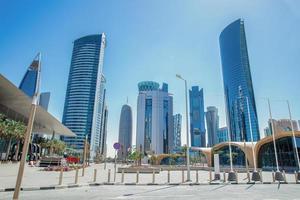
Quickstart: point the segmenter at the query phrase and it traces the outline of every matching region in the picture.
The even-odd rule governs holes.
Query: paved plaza
[[[187,198],[192,199],[263,199],[273,200],[278,199],[300,200],[300,184],[295,184],[295,179],[294,174],[286,174],[288,184],[284,184],[272,183],[272,176],[271,172],[263,172],[263,180],[264,184],[260,183],[254,184],[247,184],[246,174],[241,172],[238,176],[239,180],[237,184],[232,185],[221,181],[216,185],[209,185],[209,171],[199,171],[199,185],[195,185],[196,179],[196,172],[192,170],[191,175],[192,182],[182,184],[182,171],[170,171],[170,184],[167,183],[168,171],[162,171],[155,175],[155,185],[150,185],[153,181],[153,174],[140,174],[137,185],[135,185],[137,180],[136,173],[124,174],[124,182],[122,183],[121,173],[117,173],[115,182],[113,173],[114,169],[114,165],[109,162],[104,170],[104,164],[94,164],[86,168],[85,176],[81,176],[81,169],[79,172],[78,187],[73,188],[75,179],[75,171],[65,172],[63,174],[62,188],[58,188],[59,178],[59,172],[51,172],[41,171],[42,168],[26,166],[22,186],[27,191],[21,191],[21,199],[40,199],[47,196],[47,199],[157,199],[183,199]],[[0,164],[0,199],[11,199],[13,192],[4,192],[3,189],[12,189],[15,185],[18,164]],[[96,186],[89,186],[93,181],[93,177],[94,169],[97,169]],[[41,187],[54,187],[51,189],[43,190],[37,189]],[[109,168],[111,172],[110,180],[108,180],[108,174]],[[183,178],[186,179],[186,171]],[[107,184],[115,184],[113,185],[105,185]]]
[[[25,171],[22,186],[23,188],[34,187],[41,187],[54,186],[58,185],[59,181],[59,172],[49,171],[40,171],[44,168],[36,167],[30,167],[26,164]],[[121,173],[116,173],[116,180],[114,181],[114,165],[109,162],[104,170],[104,164],[94,164],[86,168],[84,177],[81,176],[82,172],[80,169],[79,172],[78,184],[84,184],[91,183],[93,180],[94,169],[97,169],[97,176],[96,183],[102,183],[108,182],[108,172],[110,168],[111,173],[110,178],[110,182],[115,182],[117,184],[122,182]],[[14,188],[18,169],[18,164],[0,164],[0,188]],[[62,185],[67,185],[74,184],[75,180],[75,170],[67,172],[63,172],[63,178]],[[182,171],[170,171],[170,183],[182,183]],[[168,175],[167,176],[167,171],[162,171],[155,175],[155,183],[160,184],[166,184]],[[147,184],[153,182],[153,177],[152,173],[148,174],[142,174],[142,172],[139,176],[138,184]],[[209,182],[209,171],[199,171],[199,183],[206,184]],[[136,173],[124,173],[124,183],[136,183]],[[271,172],[263,172],[263,182],[272,182],[272,176]],[[238,178],[240,183],[247,183],[247,178],[246,173],[239,173]],[[286,174],[287,182],[291,183],[295,183],[295,178],[294,174]],[[191,170],[191,177],[192,183],[196,183],[196,172]],[[184,173],[184,179],[186,179],[186,170]],[[222,180],[224,175],[221,175]]]
[[[46,200],[68,199],[72,200],[81,199],[79,200],[88,199],[115,200],[121,199],[158,200],[186,199],[193,200],[200,200],[198,199],[211,200],[219,199],[217,200],[271,200],[300,200],[300,192],[299,185],[289,185],[285,184],[278,187],[278,185],[273,184],[271,185],[213,185],[191,186],[110,186],[106,185],[91,187],[84,187],[68,189],[52,190],[27,191],[21,192],[20,199],[29,200],[48,199]],[[12,192],[0,192],[0,199],[7,200],[12,198]]]

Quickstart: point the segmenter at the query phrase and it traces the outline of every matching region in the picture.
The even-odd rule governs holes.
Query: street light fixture
[[[39,92],[40,86],[40,82],[41,62],[41,53],[38,53],[31,65],[31,66],[36,68],[37,70],[36,86],[32,100],[29,118],[27,127],[25,135],[25,138],[22,151],[22,155],[18,172],[16,184],[13,196],[13,200],[18,200],[19,198],[19,194],[21,187],[22,179],[23,177],[25,164],[28,151],[29,144],[31,136],[35,118],[36,109],[39,101],[39,97],[40,93]]]
[[[296,156],[298,167],[298,171],[296,172],[297,174],[297,180],[299,180],[300,178],[300,163],[299,158],[298,149],[296,141],[295,132],[292,120],[292,116],[291,114],[289,101],[287,99],[287,103],[289,114],[289,115],[291,126],[293,136],[293,140],[294,146],[296,152]]]
[[[283,181],[284,179],[282,174],[279,169],[278,158],[276,145],[275,136],[275,130],[272,117],[271,108],[269,99],[268,99],[269,115],[270,115],[272,135],[273,140],[274,150],[275,155],[276,165],[275,180],[279,181]]]
[[[186,152],[187,166],[187,181],[191,181],[190,176],[190,163],[189,152],[190,148],[189,141],[189,129],[188,114],[189,116],[188,107],[187,90],[187,82],[184,78],[183,79],[181,75],[177,74],[176,73],[176,77],[184,81],[185,85],[185,95],[186,111],[186,130],[187,148]]]

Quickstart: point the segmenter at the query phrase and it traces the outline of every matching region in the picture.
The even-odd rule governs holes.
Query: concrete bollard
[[[167,178],[167,182],[170,183],[170,170],[168,170]]]
[[[94,169],[94,171],[93,182],[96,182],[97,176],[97,169]]]
[[[284,183],[285,182],[287,182],[285,170],[283,170]]]
[[[196,183],[199,183],[199,174],[197,169],[196,172]]]
[[[182,170],[182,183],[184,183],[185,182],[184,177],[184,170]]]
[[[63,166],[60,171],[59,180],[59,185],[62,185],[63,173]]]
[[[122,169],[121,184],[122,183],[124,183],[124,169]]]
[[[248,170],[247,172],[247,176],[248,182],[252,181],[250,179],[250,174]]]
[[[298,181],[298,175],[296,171],[294,171],[295,178],[295,182],[297,185]]]
[[[108,177],[107,182],[110,183],[110,181],[111,169],[108,169]]]
[[[152,178],[152,184],[156,183],[155,182],[155,169],[153,169]]]
[[[238,183],[238,173],[239,172],[235,171],[236,177],[236,183]]]
[[[209,183],[213,182],[212,181],[212,173],[210,169],[209,171]]]
[[[260,180],[262,184],[263,182],[262,170],[260,170]]]
[[[223,175],[223,181],[225,184],[226,180],[226,172],[224,170]]]
[[[136,176],[136,183],[139,183],[139,171],[137,169]]]
[[[275,181],[275,175],[273,169],[272,171],[272,178],[273,184]]]
[[[79,183],[78,182],[78,176],[79,172],[78,168],[76,168],[75,177],[75,184]]]

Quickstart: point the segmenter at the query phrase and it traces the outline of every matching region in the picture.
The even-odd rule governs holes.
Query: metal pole
[[[184,81],[185,85],[185,96],[186,112],[186,129],[187,145],[186,157],[187,161],[187,181],[190,181],[190,164],[189,151],[190,147],[189,140],[189,124],[188,117],[189,113],[188,110],[188,106],[187,89],[187,81],[181,77],[181,76],[177,74],[176,77]]]
[[[233,166],[232,155],[231,140],[231,129],[229,120],[229,116],[227,108],[227,106],[225,106],[226,118],[227,127],[228,131],[227,130],[228,141],[230,161],[230,172],[233,172]],[[226,103],[226,98],[224,95],[225,101]]]
[[[190,181],[190,164],[189,151],[190,147],[189,140],[189,126],[188,115],[189,115],[188,111],[188,107],[187,90],[187,81],[185,80],[184,79],[185,83],[185,92],[186,114],[186,129],[187,145],[187,149],[186,153],[187,159],[187,181]]]
[[[275,156],[277,171],[278,172],[279,172],[279,168],[278,161],[277,151],[275,137],[275,131],[272,117],[271,108],[269,99],[268,99],[269,115],[270,115],[271,123],[272,133],[273,141]]]
[[[13,200],[18,200],[21,187],[22,180],[24,172],[25,162],[26,164],[26,159],[28,151],[29,142],[31,137],[32,131],[33,126],[35,117],[36,109],[38,104],[39,98],[40,76],[41,64],[41,55],[39,52],[37,56],[38,58],[38,64],[37,75],[36,90],[32,100],[31,108],[29,118],[27,127],[25,135],[25,138],[22,151],[22,155],[19,168],[17,177],[16,184],[13,196]]]
[[[115,150],[115,156],[114,169],[114,183],[116,180],[116,160],[117,150]]]
[[[300,165],[299,158],[298,149],[297,147],[295,134],[294,127],[292,121],[292,116],[291,114],[289,101],[287,99],[287,103],[289,112],[290,121],[292,130],[293,136],[294,147],[296,152],[296,156],[298,167],[298,172],[300,172]]]

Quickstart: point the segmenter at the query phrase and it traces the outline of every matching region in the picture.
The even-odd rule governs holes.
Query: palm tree
[[[20,147],[20,143],[25,139],[25,135],[26,127],[24,124],[25,123],[19,122],[17,122],[16,127],[15,138],[17,142],[17,147],[15,153],[14,160],[18,160],[18,156]]]

